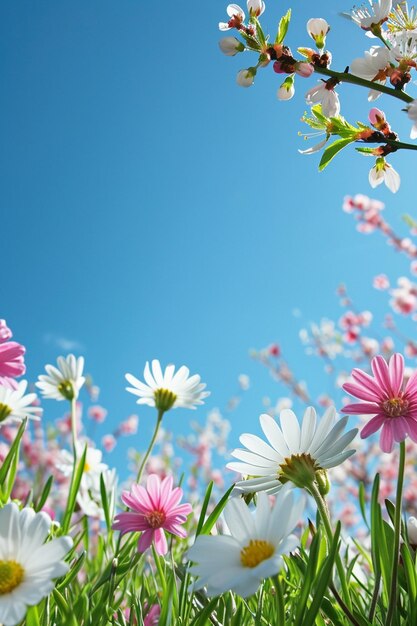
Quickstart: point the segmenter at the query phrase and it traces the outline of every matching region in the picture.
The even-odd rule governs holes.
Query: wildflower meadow
[[[303,5],[248,0],[245,6],[166,7],[135,7],[131,3],[82,5],[4,6],[3,65],[11,136],[3,158],[5,178],[2,223],[5,232],[0,329],[0,626],[416,626],[417,620],[417,210],[415,190],[417,137],[417,8],[401,0],[367,0],[361,5],[336,8],[330,1]],[[187,120],[189,101],[203,105]],[[124,212],[131,196],[135,198],[128,221]],[[228,104],[227,80],[233,86],[233,104]],[[18,154],[19,184],[12,178]],[[277,294],[268,288],[279,276]],[[86,202],[78,212],[75,197]],[[216,131],[223,113],[228,121]]]

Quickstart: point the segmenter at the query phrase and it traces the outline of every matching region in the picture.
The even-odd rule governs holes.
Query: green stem
[[[77,398],[75,394],[71,401],[71,427],[72,437],[73,455],[74,461],[73,474],[75,474],[75,470],[77,457],[76,445],[77,441]]]
[[[164,412],[163,410],[159,409],[158,414],[157,420],[153,435],[151,441],[145,454],[143,458],[137,474],[136,482],[139,483],[146,465],[146,464],[154,446],[159,430],[162,420]]]
[[[400,455],[397,486],[395,508],[394,531],[394,544],[392,570],[390,595],[389,600],[388,611],[385,626],[391,626],[395,614],[395,610],[397,606],[397,583],[399,562],[400,550],[401,524],[402,497],[404,477],[405,459],[406,454],[405,441],[400,442]]]
[[[403,142],[393,140],[389,139],[384,139],[384,143],[391,145],[399,149],[417,150],[417,144],[411,144]]]
[[[315,72],[324,75],[335,78],[342,82],[354,84],[381,92],[401,100],[407,103],[412,103],[413,98],[401,90],[397,90],[378,83],[373,81],[369,81],[353,75],[347,72],[337,72],[326,68],[322,68],[315,66]]]
[[[316,502],[320,515],[321,520],[324,526],[327,537],[330,544],[333,539],[333,532],[331,524],[329,511],[325,500],[321,494],[316,483],[314,482],[309,486],[309,490]],[[341,584],[344,600],[347,606],[348,612],[345,612],[347,616],[354,625],[358,624],[351,614],[352,606],[345,573],[345,569],[341,560],[339,552],[337,552],[336,561],[336,565]],[[343,605],[341,608],[344,609]]]

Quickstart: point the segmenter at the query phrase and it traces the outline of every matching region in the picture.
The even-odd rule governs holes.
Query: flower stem
[[[397,604],[397,584],[400,548],[401,524],[402,497],[404,477],[405,459],[406,452],[405,445],[405,441],[400,442],[400,454],[398,476],[395,508],[394,531],[394,544],[392,570],[390,595],[389,600],[388,611],[385,626],[391,626],[394,617]]]
[[[164,413],[163,409],[159,409],[158,414],[157,420],[153,435],[151,441],[145,454],[143,458],[137,474],[136,482],[139,483],[146,465],[146,464],[154,446],[157,437]]]
[[[314,481],[309,487],[309,491],[314,498],[318,508],[320,515],[329,543],[333,540],[333,532],[331,524],[329,511],[325,500],[321,494],[316,483]],[[336,561],[336,565],[340,580],[345,603],[348,610],[344,612],[353,624],[358,624],[351,613],[352,607],[350,596],[345,573],[345,569],[341,560],[339,552],[337,552]]]
[[[76,444],[77,442],[77,399],[75,394],[71,401],[71,422],[72,444],[73,448],[74,470],[73,469],[75,475],[75,470],[77,458]]]
[[[315,72],[324,75],[335,78],[342,82],[354,84],[378,91],[399,99],[405,102],[409,103],[413,101],[413,98],[401,90],[398,90],[378,83],[374,81],[369,81],[353,75],[348,72],[338,72],[325,68],[321,68],[315,65]]]

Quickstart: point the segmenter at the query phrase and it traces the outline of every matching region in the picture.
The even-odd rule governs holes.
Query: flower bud
[[[288,77],[281,85],[277,92],[277,98],[280,100],[290,100],[294,96],[295,92],[294,85],[294,81],[292,77]]]
[[[265,8],[265,3],[261,0],[247,0],[247,7],[250,15],[252,16],[259,17],[264,12]]]
[[[219,42],[219,46],[222,52],[227,56],[233,56],[240,52],[245,51],[245,47],[236,37],[231,36],[223,38]]]
[[[322,18],[311,18],[307,23],[307,31],[310,36],[315,42],[317,48],[320,49],[324,48],[326,36],[330,29],[330,28],[326,20]]]
[[[253,84],[256,73],[256,68],[252,67],[250,68],[241,70],[238,72],[236,80],[237,84],[243,87],[249,87]]]
[[[407,521],[407,531],[410,544],[414,546],[417,546],[417,519],[414,517],[410,517]]]
[[[296,64],[296,68],[295,70],[297,75],[304,77],[309,77],[314,71],[314,66],[310,63],[303,62],[299,62]]]

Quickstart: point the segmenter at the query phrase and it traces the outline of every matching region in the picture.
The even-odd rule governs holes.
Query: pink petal
[[[408,428],[407,421],[402,416],[395,418],[391,418],[392,422],[392,429],[395,442],[401,442],[406,438],[408,433]]]
[[[168,552],[168,547],[166,537],[163,529],[161,528],[155,530],[154,535],[154,540],[156,552],[160,555],[164,555]]]
[[[353,379],[358,383],[367,389],[371,393],[375,394],[375,400],[378,401],[381,397],[381,390],[376,380],[371,376],[362,370],[354,368],[351,374]]]
[[[147,479],[147,491],[152,503],[155,510],[158,510],[160,507],[160,492],[161,482],[159,476],[156,474],[150,474]]]
[[[169,475],[165,477],[161,484],[161,505],[165,507],[165,504],[169,498],[173,488],[173,477]]]
[[[379,410],[379,406],[375,403],[362,402],[360,403],[356,403],[348,405],[342,408],[343,412],[355,414],[376,414]]]
[[[389,363],[389,373],[391,381],[392,389],[395,396],[397,396],[401,389],[403,381],[404,367],[404,359],[401,353],[396,353],[391,356]]]
[[[346,392],[355,397],[362,400],[367,401],[377,401],[380,399],[375,396],[375,394],[364,387],[358,384],[354,383],[349,383],[349,382],[342,385],[342,387]]]
[[[388,453],[392,451],[394,442],[393,432],[392,427],[390,421],[386,420],[382,428],[380,439],[380,444],[382,451]]]
[[[386,418],[382,414],[378,414],[369,421],[362,429],[360,434],[361,438],[365,438],[371,435],[377,431],[383,424]]]
[[[414,442],[417,442],[417,421],[414,419],[408,418],[407,421],[409,435]]]
[[[376,379],[380,386],[382,391],[384,391],[388,396],[392,396],[393,392],[390,378],[388,366],[385,360],[382,356],[378,355],[372,359],[371,364],[372,370]]]
[[[141,552],[145,552],[150,546],[152,542],[154,535],[155,531],[152,529],[150,529],[143,532],[139,539],[138,546],[138,551]]]
[[[407,382],[405,389],[405,393],[406,395],[413,394],[417,393],[417,370],[412,374]]]
[[[365,414],[375,414],[379,412],[379,408],[376,404],[372,405],[366,403],[355,403],[344,406],[341,410],[343,413],[352,414],[356,414],[360,415]],[[372,411],[370,408],[372,406]]]

